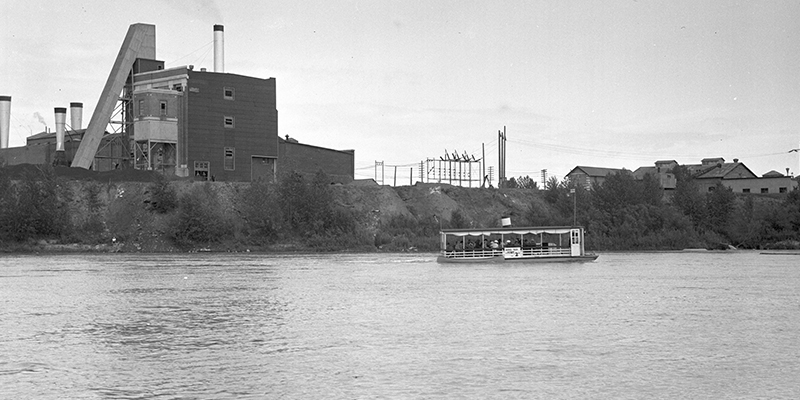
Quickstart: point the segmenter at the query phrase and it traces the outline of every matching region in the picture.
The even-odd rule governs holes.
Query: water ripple
[[[70,255],[0,258],[0,398],[234,399],[247,398],[629,398],[796,398],[800,391],[796,332],[800,331],[800,270],[784,257],[763,258],[756,253],[662,254],[605,254],[595,263],[570,266],[439,266],[430,254],[269,256],[250,254],[134,255]]]

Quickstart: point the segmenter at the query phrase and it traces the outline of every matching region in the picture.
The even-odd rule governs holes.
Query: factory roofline
[[[134,75],[136,77],[157,74],[167,73],[167,75],[173,75],[170,73],[179,72],[187,73],[193,72],[193,73],[229,75],[237,76],[256,79],[262,79],[266,80],[271,79],[276,79],[273,77],[263,78],[240,74],[225,72],[216,72],[208,70],[203,71],[195,68],[191,68],[190,69],[191,65],[185,65],[157,70],[141,72]]]
[[[328,148],[302,143],[301,143],[295,139],[291,138],[288,140],[278,136],[279,143],[286,143],[308,147],[325,150],[338,152],[352,154],[356,151],[353,149],[349,149],[341,150]]]

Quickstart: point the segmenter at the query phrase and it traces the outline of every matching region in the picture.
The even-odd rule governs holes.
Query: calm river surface
[[[548,398],[708,398],[800,398],[800,256],[759,254],[754,252],[703,252],[699,253],[612,253],[586,264],[438,265],[431,254],[304,255],[280,256],[246,254],[155,254],[0,256],[0,399],[169,398],[231,399],[248,398],[324,399],[337,398]]]

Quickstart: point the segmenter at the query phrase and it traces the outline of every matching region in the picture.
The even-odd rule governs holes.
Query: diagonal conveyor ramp
[[[102,137],[109,122],[134,63],[137,58],[150,59],[155,59],[155,25],[145,24],[134,24],[130,26],[115,62],[81,142],[71,165],[73,167],[90,168],[100,144]]]

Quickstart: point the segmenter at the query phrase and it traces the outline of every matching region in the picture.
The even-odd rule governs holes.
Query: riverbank
[[[592,251],[621,251],[748,248],[753,249],[800,249],[800,206],[794,200],[794,193],[781,197],[752,195],[732,196],[722,208],[709,197],[698,205],[708,209],[709,222],[684,214],[666,198],[637,203],[629,188],[622,187],[619,195],[578,189],[577,199],[573,199],[565,182],[549,185],[546,190],[511,188],[466,188],[437,183],[418,183],[412,186],[393,187],[377,185],[373,180],[356,181],[346,185],[330,185],[323,174],[312,178],[289,174],[277,184],[168,180],[158,173],[128,170],[99,173],[68,168],[0,168],[0,252],[142,252],[165,253],[206,251],[223,252],[306,253],[311,252],[367,252],[438,251],[440,228],[469,228],[498,226],[500,217],[510,217],[516,226],[572,225],[573,219],[586,228],[586,247]]]
[[[61,202],[35,205],[40,215],[31,215],[18,226],[35,225],[60,220],[59,232],[0,242],[0,252],[181,252],[204,251],[227,252],[269,252],[273,253],[350,251],[361,252],[435,250],[438,246],[438,229],[450,223],[453,217],[466,224],[496,224],[500,215],[523,215],[531,202],[537,201],[535,192],[511,189],[498,190],[461,188],[443,184],[420,184],[410,187],[379,186],[373,181],[357,181],[347,185],[326,185],[315,189],[314,182],[304,181],[300,188],[283,188],[278,185],[266,185],[255,191],[250,183],[217,182],[196,182],[184,180],[158,181],[158,175],[141,171],[94,173],[84,170],[78,175],[71,169],[54,168],[50,177],[35,169],[17,169],[6,175],[18,192],[18,209],[6,217],[18,217],[30,208],[25,206],[23,198],[59,198]],[[288,218],[279,198],[269,200],[282,194],[295,196],[295,204],[317,197],[318,203],[308,205],[312,209],[327,208],[330,214],[310,214],[309,219],[333,219],[322,236],[318,234],[321,227],[313,223],[300,232],[296,231],[297,217]],[[197,226],[189,226],[177,233],[176,227],[187,220],[195,225],[211,221],[223,227],[222,234],[203,240],[179,234],[197,232]],[[319,197],[287,191],[322,190]],[[210,207],[205,210],[187,207],[196,201]],[[173,205],[165,207],[165,193],[172,199]],[[337,247],[337,242],[347,243]]]

